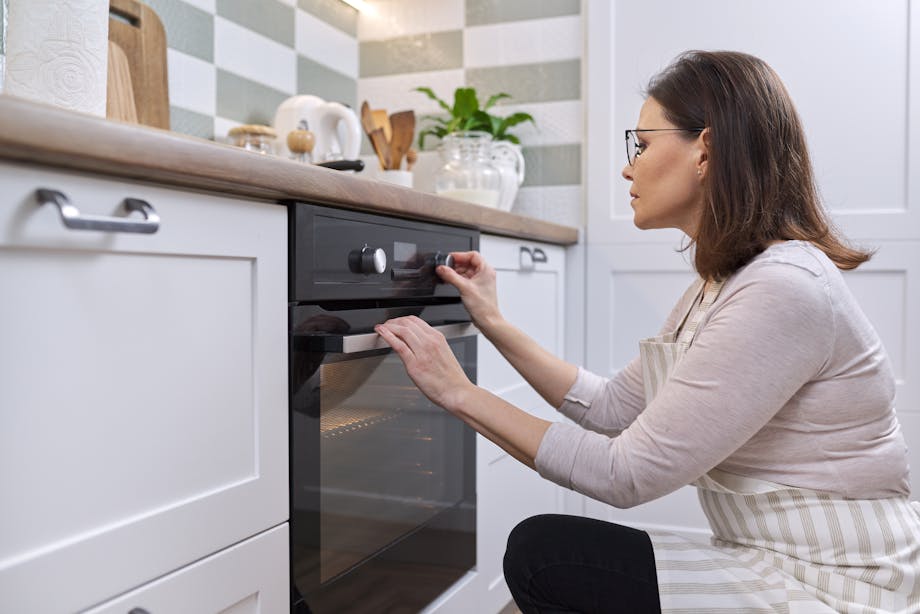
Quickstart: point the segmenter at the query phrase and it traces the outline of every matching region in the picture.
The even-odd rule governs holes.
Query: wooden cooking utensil
[[[383,128],[385,138],[388,142],[392,141],[392,129],[391,122],[385,110],[372,110],[372,115],[375,128]]]
[[[387,168],[394,170],[400,169],[404,155],[411,147],[415,132],[415,116],[414,111],[409,110],[395,113],[388,118],[392,127],[392,138],[390,141],[390,164]]]
[[[109,17],[109,40],[122,49],[126,57],[130,75],[130,81],[138,123],[164,129],[170,128],[165,31],[160,19],[150,7],[137,0],[110,0],[110,13],[122,19]],[[126,98],[119,93],[119,98]]]
[[[138,120],[128,59],[123,49],[114,42],[108,41],[107,94],[106,116],[111,119],[134,123],[138,123]]]
[[[367,101],[364,101],[361,106],[360,110],[361,122],[363,128],[368,137],[375,128],[374,122],[371,110]]]
[[[368,135],[380,163],[381,169],[387,170],[386,169],[390,168],[390,148],[389,144],[386,140],[382,128],[374,128]]]
[[[410,148],[406,153],[406,170],[411,172],[416,162],[418,157],[418,153],[414,148]]]

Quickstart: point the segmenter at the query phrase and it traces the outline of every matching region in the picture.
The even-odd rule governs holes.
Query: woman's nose
[[[621,173],[622,177],[630,181],[633,181],[632,175],[633,167],[628,164],[623,167]]]

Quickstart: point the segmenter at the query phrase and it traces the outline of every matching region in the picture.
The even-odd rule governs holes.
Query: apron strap
[[[702,299],[686,326],[682,326],[678,338],[677,342],[681,349],[686,350],[690,347],[697,331],[699,325],[708,310],[718,297],[725,281],[711,282],[703,295]]]

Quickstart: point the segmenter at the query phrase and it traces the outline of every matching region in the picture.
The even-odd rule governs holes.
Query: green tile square
[[[386,40],[361,42],[359,45],[360,65],[359,73],[361,77],[371,77],[462,68],[463,58],[463,40],[462,31],[456,30],[400,37]]]
[[[145,0],[147,4],[155,11],[163,23],[166,34],[167,43],[169,47],[208,62],[214,62],[214,34],[213,15],[180,0]]]
[[[298,0],[297,7],[353,37],[357,38],[358,20],[358,11],[339,0]]]
[[[271,125],[277,108],[289,95],[284,92],[268,87],[222,69],[217,69],[217,116],[237,121],[246,124],[258,124]]]
[[[471,26],[563,16],[580,14],[580,0],[466,0],[465,9],[466,25]]]
[[[217,0],[217,14],[241,26],[249,29],[288,47],[294,47],[295,41],[295,9],[276,0]]]

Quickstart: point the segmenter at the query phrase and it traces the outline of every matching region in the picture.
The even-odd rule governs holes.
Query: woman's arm
[[[544,435],[551,424],[515,407],[469,381],[450,349],[443,335],[415,316],[409,316],[390,320],[374,328],[392,347],[403,361],[410,377],[417,386],[430,400],[458,417],[523,463],[534,469],[534,460]]]
[[[565,396],[575,381],[578,371],[577,367],[551,354],[525,333],[504,319],[498,307],[495,270],[477,252],[454,252],[454,269],[444,266],[438,267],[437,272],[444,281],[458,288],[465,306],[479,329],[505,358],[553,408],[561,407]]]

